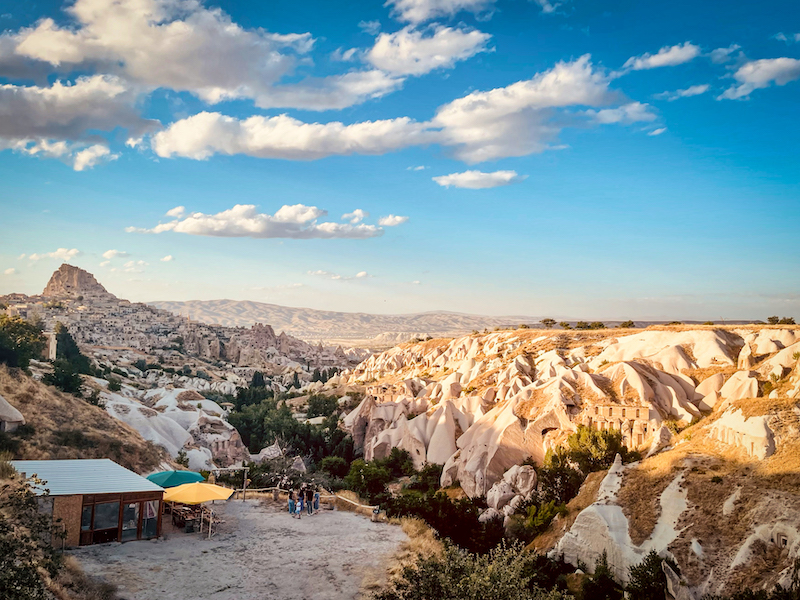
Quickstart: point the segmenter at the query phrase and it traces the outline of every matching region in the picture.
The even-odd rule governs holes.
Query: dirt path
[[[380,579],[389,558],[407,537],[399,527],[381,523],[373,523],[366,518],[344,511],[322,511],[316,515],[298,521],[276,507],[262,506],[256,501],[230,501],[213,508],[226,521],[211,541],[198,534],[171,533],[162,540],[85,547],[72,551],[86,572],[118,585],[120,596],[128,600],[350,600],[357,597],[364,578]]]

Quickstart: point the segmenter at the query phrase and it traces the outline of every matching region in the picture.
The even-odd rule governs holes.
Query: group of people
[[[300,519],[303,512],[306,511],[309,516],[313,516],[314,512],[319,510],[319,506],[320,494],[311,487],[304,484],[299,490],[295,489],[289,491],[288,502],[288,508],[290,515],[294,518]]]

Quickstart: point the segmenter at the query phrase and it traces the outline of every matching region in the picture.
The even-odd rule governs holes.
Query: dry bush
[[[54,580],[50,581],[49,590],[58,600],[118,600],[117,589],[115,585],[90,577],[83,572],[77,560],[71,556],[65,556],[63,567]]]

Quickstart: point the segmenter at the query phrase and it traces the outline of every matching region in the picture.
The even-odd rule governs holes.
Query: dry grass
[[[34,380],[18,370],[11,370],[0,364],[0,393],[24,415],[27,424],[33,427],[33,434],[26,439],[22,439],[16,458],[24,460],[49,459],[108,458],[138,473],[149,472],[163,462],[170,461],[166,451],[143,439],[134,429],[107,414],[105,410],[73,396],[61,392]],[[64,440],[71,440],[66,446]]]
[[[57,600],[119,600],[115,585],[92,578],[84,573],[77,560],[71,556],[66,556],[64,560],[64,566],[55,579],[50,582],[48,589]]]
[[[564,533],[571,528],[579,513],[596,501],[600,486],[608,471],[591,472],[582,485],[577,496],[570,501],[567,505],[568,512],[566,516],[553,522],[546,531],[538,536],[527,546],[526,550],[542,553],[546,553],[557,545]]]

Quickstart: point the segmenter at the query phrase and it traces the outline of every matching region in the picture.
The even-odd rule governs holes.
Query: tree
[[[563,329],[567,330],[572,329],[571,325],[567,322],[565,321],[563,321],[559,323],[559,326]]]
[[[633,320],[627,320],[625,321],[624,321],[618,325],[618,328],[635,328],[635,324]]]
[[[566,503],[576,496],[584,480],[583,474],[571,466],[569,456],[569,450],[561,445],[553,449],[549,449],[546,454],[542,465],[537,472],[539,484],[539,497],[542,502],[554,501],[558,504]]]
[[[300,389],[300,384],[299,377],[297,372],[295,372],[293,376],[293,380],[292,387],[296,389]]]
[[[666,577],[663,571],[662,566],[663,559],[652,549],[642,562],[637,565],[631,566],[629,572],[630,573],[628,586],[625,588],[631,597],[637,600],[663,600],[665,596],[666,586]]]
[[[575,326],[575,329],[582,330],[586,330],[590,328],[589,323],[584,321],[578,321]]]
[[[45,342],[40,327],[17,316],[9,317],[5,315],[0,315],[0,362],[12,367],[27,369],[31,359],[39,358],[45,346]]]
[[[327,473],[332,477],[341,478],[347,475],[349,469],[347,463],[343,458],[336,456],[329,456],[322,459],[319,466],[319,469]]]
[[[774,325],[779,324],[780,320],[780,317],[776,316],[771,316],[767,318],[768,324]]]
[[[255,371],[253,374],[250,385],[250,388],[264,388],[266,384],[264,378],[263,373],[259,371]]]
[[[608,564],[606,551],[603,552],[596,562],[594,572],[591,577],[584,580],[582,588],[583,598],[594,600],[617,600],[622,598],[622,592],[614,579]]]
[[[45,384],[53,386],[66,393],[81,397],[81,392],[82,380],[80,376],[76,371],[71,363],[64,359],[57,359],[53,365],[54,369],[52,373],[45,374],[42,380]]]
[[[596,321],[589,324],[588,328],[594,330],[603,329],[607,328],[603,322]]]
[[[540,321],[543,326],[547,329],[551,329],[556,323],[555,319],[549,318],[545,318]]]
[[[620,454],[624,461],[628,456],[628,450],[623,444],[621,432],[614,430],[607,430],[599,431],[579,424],[577,432],[569,436],[567,442],[569,450],[569,459],[577,464],[583,473],[587,474],[591,472],[609,468],[613,463],[616,455]]]
[[[366,462],[362,459],[357,459],[351,465],[350,470],[345,479],[345,483],[349,489],[355,492],[361,497],[366,499],[370,502],[374,502],[382,498],[386,490],[385,486],[392,480],[392,476],[390,472],[386,467],[376,464],[376,461]]]
[[[316,382],[321,381],[321,374],[319,368],[315,368],[312,374],[312,382]]]
[[[82,354],[77,344],[69,332],[66,326],[59,322],[57,322],[54,328],[57,342],[57,358],[66,361],[76,373],[87,374],[93,374],[94,370],[91,365],[89,358]]]
[[[791,325],[795,325],[796,324],[794,318],[790,317],[782,317],[779,322],[779,324]]]

